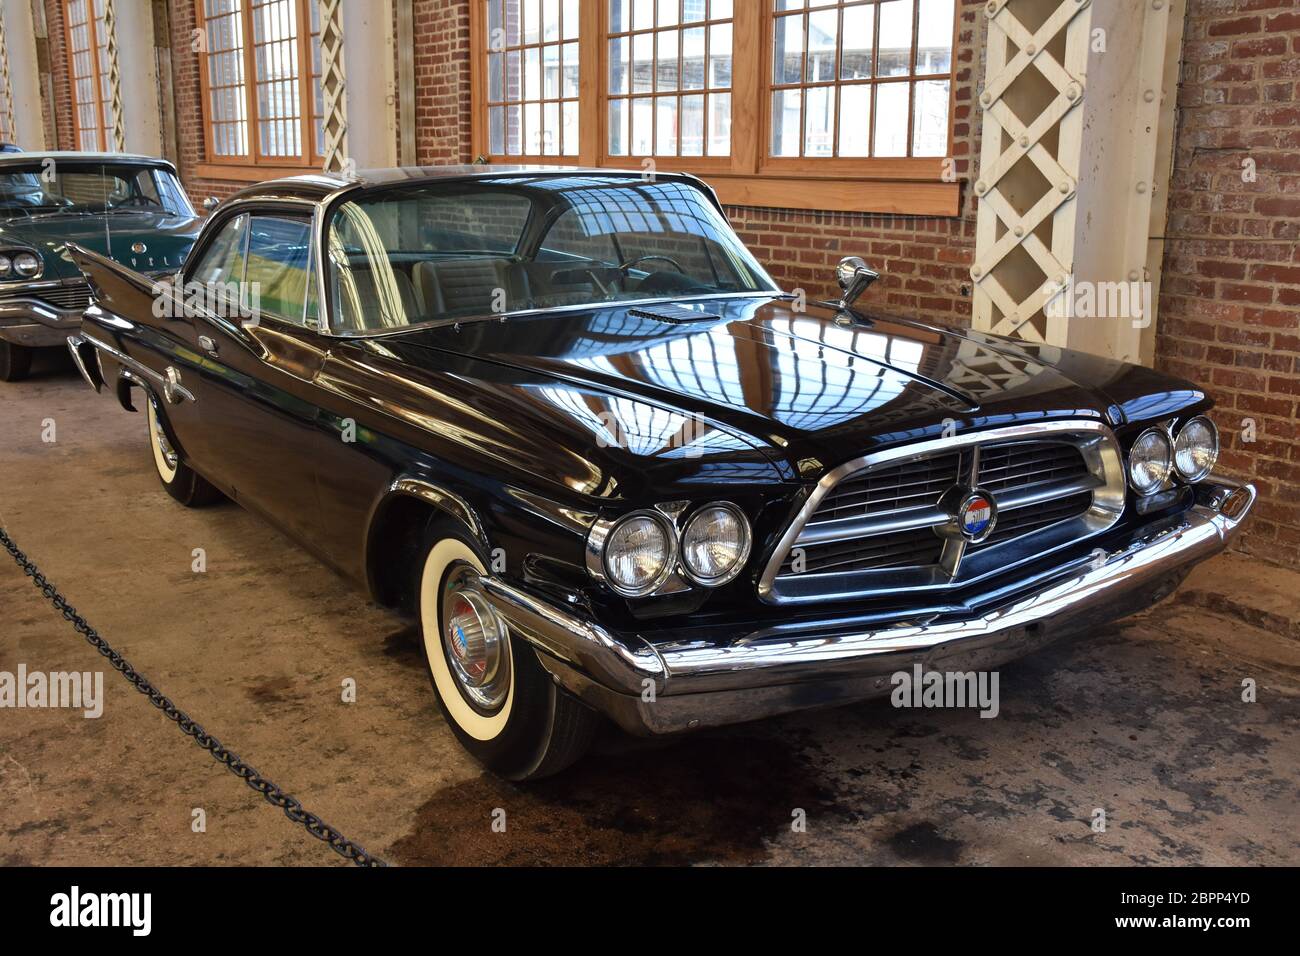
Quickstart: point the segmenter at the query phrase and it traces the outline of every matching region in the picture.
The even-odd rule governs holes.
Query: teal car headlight
[[[12,269],[19,276],[26,279],[33,279],[39,277],[43,268],[41,258],[30,252],[22,252],[14,256],[12,262]]]

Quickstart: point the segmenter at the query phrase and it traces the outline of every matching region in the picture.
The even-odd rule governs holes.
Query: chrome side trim
[[[81,338],[87,343],[108,354],[123,367],[123,376],[139,384],[153,387],[160,395],[166,395],[168,389],[172,389],[177,401],[168,400],[175,405],[180,400],[194,401],[195,397],[190,391],[179,384],[179,374],[176,382],[172,383],[168,377],[149,368],[118,349],[83,331]]]
[[[464,523],[476,539],[486,543],[486,535],[482,525],[471,506],[461,497],[426,480],[408,476],[402,476],[393,481],[389,488],[389,494],[402,494],[418,498],[445,512]]]
[[[1079,535],[1092,535],[1110,528],[1121,516],[1126,498],[1127,482],[1121,450],[1112,430],[1106,424],[1088,419],[1033,423],[965,433],[957,436],[901,445],[848,461],[832,469],[821,478],[772,551],[757,585],[759,598],[769,604],[806,603],[831,599],[831,595],[811,593],[792,596],[780,595],[777,580],[783,562],[796,543],[806,543],[800,538],[825,497],[843,480],[863,470],[887,463],[902,463],[954,450],[974,448],[972,469],[978,469],[978,449],[983,445],[1026,439],[1083,437],[1086,441],[1080,449],[1099,483],[1094,486],[1094,505],[1080,520]],[[952,570],[957,567],[966,549],[963,541],[944,548],[939,575],[921,586],[940,587],[953,584]],[[902,512],[877,519],[887,531],[891,521],[909,522],[901,530],[917,527],[921,516]],[[914,590],[891,579],[881,576],[881,586],[888,590]],[[988,547],[983,554],[1029,539],[1035,532],[1025,538]],[[821,540],[841,540],[840,528],[812,534],[833,534],[837,536]],[[815,575],[805,574],[804,580],[813,580]]]

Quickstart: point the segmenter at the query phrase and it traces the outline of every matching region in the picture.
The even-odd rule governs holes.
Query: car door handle
[[[211,337],[204,335],[199,335],[197,340],[200,347],[210,354],[215,356],[218,351],[217,343]]]

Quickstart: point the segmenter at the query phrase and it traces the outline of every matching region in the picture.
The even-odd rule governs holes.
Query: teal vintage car
[[[27,376],[35,348],[65,347],[67,334],[77,331],[90,298],[87,283],[64,248],[68,242],[99,252],[142,274],[162,276],[177,273],[197,235],[202,221],[183,190],[173,165],[165,160],[141,156],[54,151],[0,154],[0,381],[15,381]]]

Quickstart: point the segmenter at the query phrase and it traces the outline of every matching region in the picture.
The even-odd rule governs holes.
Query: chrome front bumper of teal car
[[[479,580],[488,600],[508,624],[512,636],[529,641],[556,682],[634,734],[651,735],[736,723],[803,709],[854,702],[889,694],[892,675],[919,665],[925,670],[986,671],[1063,637],[1077,635],[1149,607],[1168,596],[1196,564],[1224,550],[1247,519],[1257,497],[1254,487],[1214,479],[1196,486],[1196,502],[1183,514],[1139,529],[1082,558],[997,592],[1011,597],[967,614],[908,616],[903,611],[882,622],[840,618],[773,626],[720,641],[702,641],[691,635],[657,635],[653,643],[637,635],[614,634],[594,622],[489,574]]]

